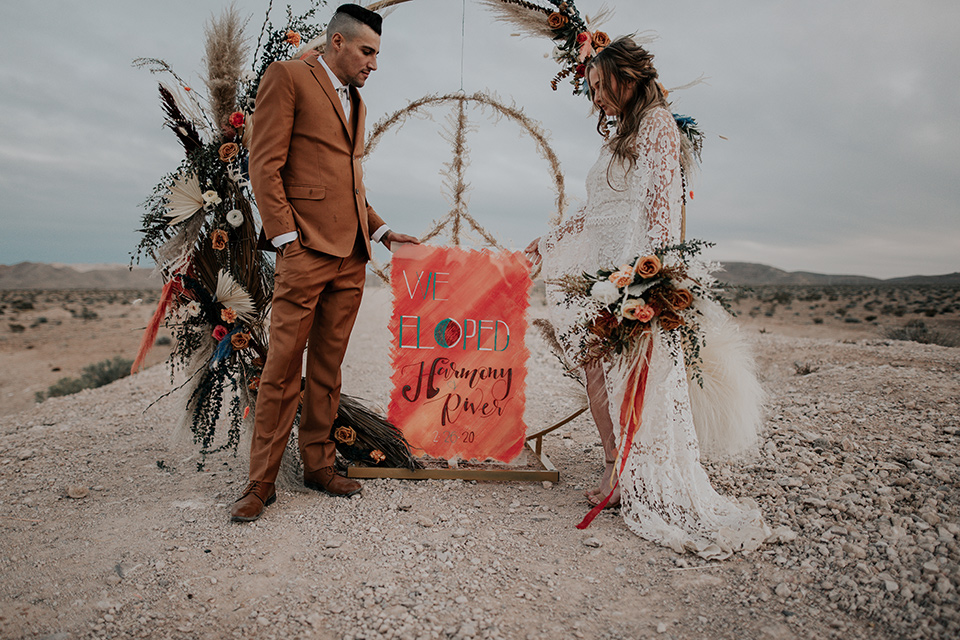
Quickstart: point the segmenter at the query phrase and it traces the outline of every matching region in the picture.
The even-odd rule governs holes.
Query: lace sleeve
[[[637,139],[644,168],[648,172],[643,200],[643,217],[647,224],[646,233],[653,248],[661,247],[679,241],[682,191],[682,180],[680,166],[680,133],[672,116],[666,109],[656,109],[646,117]]]

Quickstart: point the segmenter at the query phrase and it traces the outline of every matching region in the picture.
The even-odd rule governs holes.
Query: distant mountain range
[[[718,279],[730,285],[743,286],[778,285],[868,285],[891,284],[915,285],[922,284],[955,285],[960,284],[960,273],[956,272],[949,274],[930,276],[921,275],[884,279],[853,275],[832,275],[801,271],[789,272],[767,265],[743,262],[723,262],[724,271],[717,274]]]
[[[125,265],[106,264],[102,265],[74,265],[22,262],[11,266],[0,265],[0,290],[31,289],[53,290],[59,289],[138,290],[149,290],[162,288],[161,281],[152,268],[137,268],[131,269]]]
[[[159,277],[149,268],[130,268],[124,265],[72,265],[23,262],[10,266],[0,265],[0,290],[31,289],[71,289],[140,290],[159,289],[161,285]],[[721,281],[736,286],[786,285],[790,286],[813,285],[863,285],[896,284],[914,285],[923,284],[960,285],[960,273],[931,276],[914,276],[886,279],[849,275],[831,275],[800,271],[789,272],[766,265],[742,262],[724,262],[724,270],[717,275]]]

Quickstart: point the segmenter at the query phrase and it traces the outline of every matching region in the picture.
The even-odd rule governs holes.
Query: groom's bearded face
[[[334,58],[331,68],[344,84],[359,87],[364,86],[367,78],[377,67],[377,57],[380,46],[380,36],[369,27],[364,24],[356,34],[348,38],[344,37],[339,33],[334,35]]]

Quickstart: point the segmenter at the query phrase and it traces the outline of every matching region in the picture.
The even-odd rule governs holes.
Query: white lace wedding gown
[[[687,550],[709,558],[723,558],[738,550],[753,550],[770,534],[755,504],[743,504],[716,493],[700,463],[700,449],[691,409],[690,389],[679,331],[666,332],[655,326],[640,428],[636,434],[620,481],[622,514],[627,524],[636,534],[679,551]],[[582,307],[564,302],[563,292],[548,281],[566,274],[594,273],[600,268],[616,267],[680,240],[683,181],[679,161],[680,133],[669,110],[657,107],[643,118],[637,142],[640,153],[636,168],[627,172],[619,162],[610,163],[612,154],[605,144],[587,179],[587,203],[585,209],[541,239],[540,248],[552,320],[559,341],[572,362],[584,337]],[[619,435],[620,409],[626,389],[629,362],[622,356],[604,365],[611,418]],[[723,310],[706,308],[705,316],[722,322]]]

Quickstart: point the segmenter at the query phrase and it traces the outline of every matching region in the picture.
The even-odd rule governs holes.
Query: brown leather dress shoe
[[[362,486],[359,482],[347,478],[336,473],[334,467],[328,466],[313,472],[304,472],[304,484],[308,488],[323,492],[333,496],[343,496],[348,497],[357,494],[362,490]]]
[[[231,507],[231,520],[235,522],[246,522],[253,521],[259,518],[267,506],[276,501],[275,483],[270,483],[258,481],[250,481],[240,498]]]

